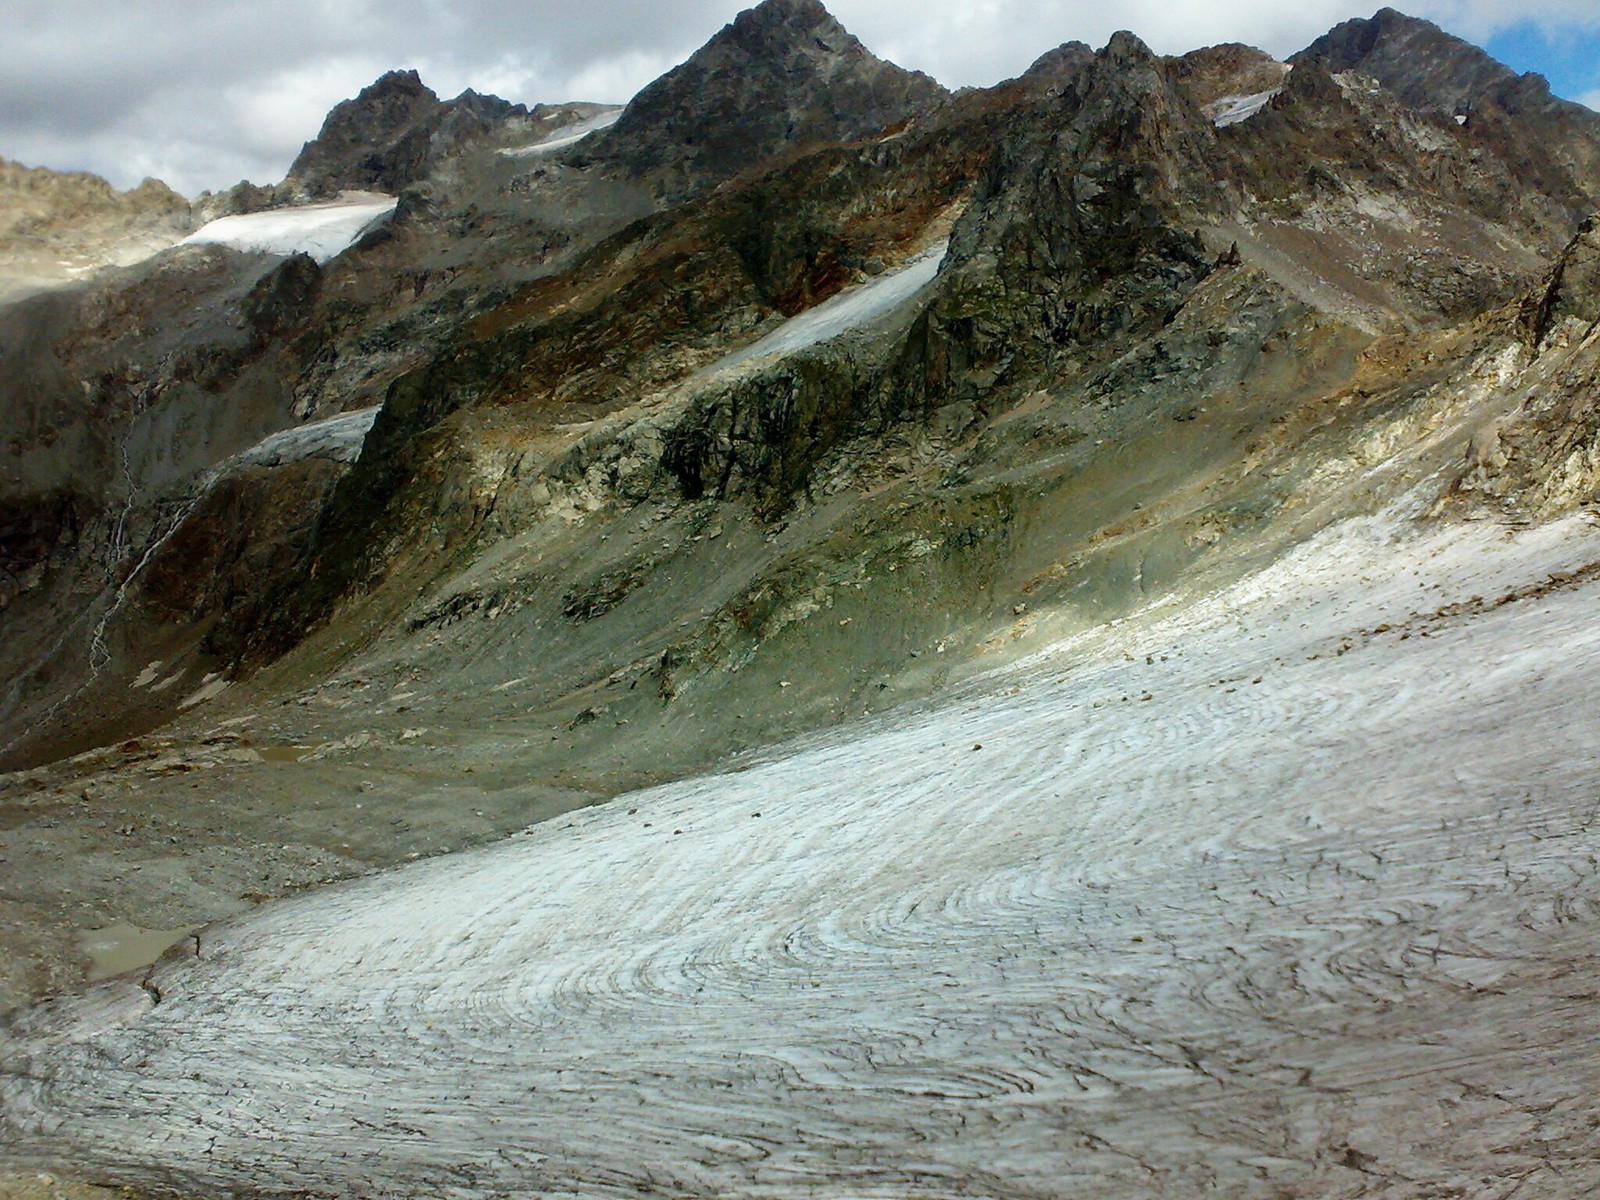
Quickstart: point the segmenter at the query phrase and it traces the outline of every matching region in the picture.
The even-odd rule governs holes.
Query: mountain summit
[[[684,63],[641,90],[605,138],[600,153],[642,174],[662,174],[667,191],[727,177],[788,147],[810,143],[847,141],[904,121],[939,104],[948,94],[936,81],[875,57],[816,0],[768,0],[755,8],[743,11]]]
[[[290,168],[288,178],[314,195],[335,192],[344,187],[389,191],[410,182],[415,173],[415,164],[398,162],[394,150],[418,127],[438,118],[443,106],[438,96],[422,82],[416,70],[388,72],[353,98],[336,105],[329,113],[317,137],[306,143]]]
[[[1293,62],[1324,58],[1332,72],[1355,70],[1370,77],[1412,106],[1448,112],[1462,112],[1479,100],[1526,79],[1531,85],[1537,76],[1519,76],[1474,45],[1452,35],[1433,23],[1386,7],[1372,17],[1347,20],[1314,41],[1293,58]]]
[[[1472,124],[1475,134],[1516,167],[1518,176],[1562,201],[1575,221],[1600,207],[1600,192],[1593,183],[1600,171],[1600,115],[1583,106],[1553,95],[1545,78],[1535,73],[1518,74],[1479,48],[1427,21],[1385,7],[1371,18],[1342,22],[1291,59],[1298,64],[1323,59],[1329,72],[1356,72],[1373,80],[1405,104],[1419,110],[1452,115],[1459,124]]]
[[[427,176],[440,157],[463,140],[497,127],[513,117],[528,115],[525,107],[468,90],[454,100],[442,101],[421,79],[416,70],[389,71],[354,97],[337,105],[329,113],[317,137],[304,145],[285,178],[289,193],[320,198],[348,189],[395,193]]]

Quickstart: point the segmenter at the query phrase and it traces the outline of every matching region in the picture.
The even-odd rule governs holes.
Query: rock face
[[[977,386],[1007,373],[1012,358],[1041,343],[1059,348],[1114,343],[1117,337],[1165,320],[1209,267],[1210,254],[1179,218],[1184,212],[1219,210],[1216,182],[1204,165],[1213,154],[1210,126],[1189,96],[1176,86],[1172,69],[1131,33],[1118,33],[1091,63],[1069,78],[1003,145],[995,169],[984,179],[953,241],[952,308],[942,306],[938,316],[952,326],[970,320],[975,335],[960,356]]]
[[[664,191],[675,192],[727,177],[793,146],[845,141],[900,124],[937,106],[947,94],[934,80],[877,59],[815,0],[769,0],[742,13],[686,62],[640,91],[596,149],[598,155],[655,181]]]
[[[1555,262],[1543,287],[1531,295],[1525,310],[1531,340],[1537,345],[1542,342],[1561,324],[1571,322],[1586,336],[1600,320],[1600,216],[1592,216],[1582,223],[1572,241]]]
[[[1178,77],[1190,93],[1203,107],[1212,105],[1226,97],[1254,96],[1281,88],[1288,73],[1288,66],[1255,48],[1236,43],[1228,43],[1190,52],[1176,62]]]
[[[1523,379],[1517,407],[1478,434],[1469,446],[1457,485],[1457,497],[1491,501],[1514,513],[1553,516],[1578,507],[1600,505],[1600,309],[1600,218],[1589,218],[1540,282],[1524,299],[1516,315],[1532,359]]]
[[[395,191],[416,179],[421,168],[427,128],[441,118],[444,107],[433,90],[425,86],[415,70],[389,72],[352,99],[343,102],[331,110],[318,136],[305,145],[288,172],[288,180],[315,195],[328,195],[344,189]]]
[[[1047,79],[1053,81],[1065,80],[1094,59],[1094,51],[1086,43],[1071,41],[1045,53],[1033,62],[1024,74],[1024,79]]]
[[[1537,75],[1519,76],[1477,47],[1449,34],[1431,22],[1406,15],[1386,7],[1369,19],[1356,18],[1339,24],[1295,56],[1292,61],[1326,60],[1331,71],[1357,70],[1383,84],[1409,105],[1453,114],[1469,112],[1475,103],[1497,94],[1551,98]]]

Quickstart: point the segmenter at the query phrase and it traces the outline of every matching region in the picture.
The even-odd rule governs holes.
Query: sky
[[[625,102],[639,88],[692,53],[751,0],[235,0],[0,0],[0,156],[35,166],[95,171],[122,188],[154,175],[187,195],[226,188],[244,177],[265,184],[281,179],[303,142],[315,136],[327,111],[390,69],[413,68],[446,99],[469,87],[525,104],[579,100]],[[986,85],[1019,73],[1041,53],[1069,39],[1100,46],[1119,28],[1131,28],[1160,53],[1177,53],[1222,41],[1243,41],[1285,57],[1343,19],[1372,15],[1380,0],[951,0],[824,0],[837,17],[879,56],[927,72],[948,86]],[[1600,0],[1391,0],[1394,5],[1478,43],[1515,68],[1547,74],[1557,93],[1600,109]]]

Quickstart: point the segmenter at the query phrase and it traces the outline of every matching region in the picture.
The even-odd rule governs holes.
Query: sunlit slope
[[[1572,519],[1512,536],[1487,525],[1403,535],[1387,522],[1347,523],[1208,602],[1151,612],[974,683],[945,706],[851,730],[744,771],[657,789],[539,827],[507,843],[308,896],[215,929],[153,971],[15,1019],[0,1083],[5,1139],[25,1156],[116,1166],[118,1179],[204,1190],[254,1185],[315,1192],[376,1176],[387,1194],[716,1195],[1157,1196],[1221,1187],[1231,1195],[1396,1195],[1459,1187],[1475,1195],[1578,1194],[1600,1183],[1591,1110],[1600,1064],[1587,1019],[1597,880],[1594,860],[1600,532]]]

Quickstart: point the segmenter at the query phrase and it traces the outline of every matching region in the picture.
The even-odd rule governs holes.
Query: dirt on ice
[[[1589,1027],[1595,945],[1599,663],[1600,529],[1581,516],[1518,532],[1485,521],[1421,529],[1384,518],[1347,521],[1216,596],[1160,605],[960,686],[947,698],[788,747],[740,771],[671,783],[541,824],[501,843],[310,893],[211,928],[153,968],[9,1020],[0,1119],[21,1163],[78,1161],[88,1175],[194,1194],[252,1186],[319,1193],[380,1170],[386,1194],[817,1194],[1154,1197],[1216,1189],[1239,1197],[1584,1194],[1600,1185],[1592,1106],[1600,1065]]]

